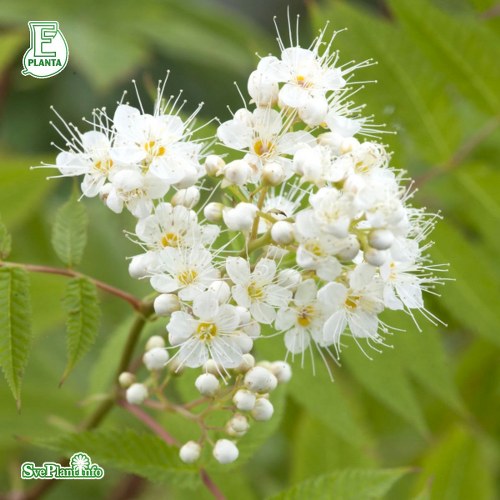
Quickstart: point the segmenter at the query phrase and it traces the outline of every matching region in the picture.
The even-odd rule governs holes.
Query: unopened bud
[[[133,383],[126,391],[126,399],[128,403],[137,405],[142,404],[147,397],[148,393],[146,386],[140,383]]]
[[[154,303],[154,309],[156,314],[160,316],[166,316],[171,314],[176,311],[180,310],[180,302],[178,296],[174,294],[161,294],[155,298]]]
[[[270,392],[276,388],[278,382],[275,376],[267,369],[261,366],[256,366],[247,372],[245,376],[244,383],[248,389],[254,392],[261,393],[265,393]]]
[[[135,375],[129,372],[122,372],[119,376],[118,380],[121,387],[125,389],[129,387],[134,383],[136,379]]]
[[[218,380],[212,373],[206,373],[199,376],[198,377],[195,382],[195,385],[198,390],[203,396],[207,396],[211,397],[214,396],[219,389],[220,385]]]
[[[184,206],[189,209],[194,207],[198,202],[200,198],[200,194],[199,189],[194,186],[192,186],[185,189],[181,189],[177,191],[171,200],[171,204],[175,206],[180,205]]]
[[[266,184],[272,186],[276,186],[282,183],[285,179],[286,175],[283,166],[276,162],[270,162],[265,164],[262,170],[262,181]]]
[[[371,231],[368,237],[368,244],[373,248],[377,250],[385,250],[389,249],[392,245],[394,241],[394,234],[390,230],[386,229],[376,229]]]
[[[240,389],[235,394],[233,397],[233,402],[237,408],[241,411],[251,411],[255,405],[256,399],[255,394],[248,390]]]
[[[165,347],[165,342],[164,338],[158,335],[155,335],[150,337],[146,343],[145,347],[145,351],[148,351],[154,348],[161,348]]]
[[[273,240],[277,243],[281,245],[288,245],[294,241],[294,226],[290,222],[282,221],[278,221],[272,226],[271,231],[271,236]]]
[[[147,369],[151,371],[156,370],[160,370],[166,365],[169,358],[169,355],[165,348],[157,347],[149,350],[145,353],[143,357],[143,361]]]
[[[272,404],[268,399],[264,398],[258,398],[253,409],[252,409],[251,413],[254,419],[258,421],[265,421],[270,420],[274,412],[274,408]]]
[[[208,155],[205,161],[205,167],[206,171],[209,176],[217,176],[223,169],[225,165],[224,160],[220,156],[216,155]]]
[[[191,464],[195,462],[199,459],[201,452],[201,448],[200,444],[199,444],[194,441],[189,441],[183,445],[180,449],[179,454],[180,458],[184,463]]]
[[[217,222],[221,220],[224,206],[222,203],[214,202],[209,202],[204,208],[204,215],[207,220],[211,222]]]
[[[226,464],[234,462],[239,456],[239,452],[237,446],[233,442],[226,439],[219,439],[215,444],[213,451],[213,456],[218,462],[222,464]]]

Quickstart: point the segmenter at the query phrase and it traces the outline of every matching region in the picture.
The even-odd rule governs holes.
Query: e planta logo
[[[23,56],[23,67],[22,74],[26,76],[30,75],[36,78],[46,78],[54,76],[59,73],[66,67],[69,56],[69,51],[67,43],[64,36],[59,28],[59,23],[56,21],[29,21],[28,24],[30,32],[30,47]]]
[[[21,466],[21,479],[100,479],[104,477],[105,472],[103,468],[98,465],[93,463],[88,454],[81,452],[77,452],[71,456],[68,467],[65,467],[58,463],[52,462],[44,462],[39,468],[32,462],[24,462]]]

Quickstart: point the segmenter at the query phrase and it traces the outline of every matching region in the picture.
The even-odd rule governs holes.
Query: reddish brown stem
[[[219,489],[215,483],[212,480],[208,474],[204,468],[200,469],[200,475],[203,482],[209,491],[211,492],[215,499],[220,500],[225,500],[225,496],[224,495]]]
[[[59,275],[69,277],[84,277],[93,283],[98,288],[127,302],[138,312],[142,312],[142,301],[136,297],[124,291],[106,283],[90,277],[71,269],[59,268],[40,265],[25,264],[10,262],[0,262],[0,267],[5,267],[9,266],[14,267],[20,267],[27,270],[27,271],[39,273]]]

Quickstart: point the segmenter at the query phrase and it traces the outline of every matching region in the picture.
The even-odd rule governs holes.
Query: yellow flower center
[[[206,322],[200,322],[198,325],[197,330],[198,336],[200,340],[205,341],[210,340],[217,335],[217,328],[215,324]]]
[[[161,243],[163,247],[177,247],[179,244],[179,236],[175,233],[169,232],[165,234],[164,234],[161,240]]]
[[[99,160],[94,163],[95,168],[103,173],[108,173],[109,171],[112,167],[114,163],[112,159],[108,159],[104,160]]]
[[[297,317],[297,322],[300,326],[305,327],[309,326],[313,319],[313,318],[315,311],[314,306],[310,305],[302,307],[298,312]]]
[[[248,293],[249,297],[253,300],[262,300],[264,297],[264,291],[262,287],[258,286],[255,282],[251,282],[249,286],[248,287]]]
[[[320,245],[316,242],[312,241],[308,241],[305,245],[305,249],[310,253],[318,257],[322,257],[324,254],[323,250]]]
[[[149,141],[144,144],[144,148],[149,155],[154,156],[162,156],[164,155],[166,151],[165,147],[160,145],[158,146],[156,142],[157,141],[152,140],[150,141]]]
[[[356,308],[358,305],[360,298],[360,296],[348,295],[344,303],[347,308],[352,310]]]
[[[301,75],[297,75],[296,78],[296,83],[300,86],[304,88],[309,88],[312,86],[311,82],[308,82],[305,76]]]
[[[269,141],[258,139],[254,144],[254,149],[255,153],[259,156],[262,156],[268,153],[271,153],[275,148],[275,144],[270,141]]]
[[[194,282],[198,276],[198,272],[193,269],[189,269],[182,272],[177,276],[178,280],[182,285],[186,286]]]

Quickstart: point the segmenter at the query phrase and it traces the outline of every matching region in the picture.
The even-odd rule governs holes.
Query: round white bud
[[[178,182],[173,185],[179,189],[184,189],[194,185],[197,181],[199,177],[199,171],[193,166],[184,166],[184,175],[182,179]]]
[[[233,397],[233,402],[237,408],[241,411],[248,411],[252,410],[256,402],[256,398],[255,394],[248,390],[240,389],[235,394]]]
[[[294,226],[289,222],[283,221],[279,221],[272,225],[271,232],[272,240],[281,245],[288,245],[294,241]]]
[[[245,108],[240,108],[235,112],[233,117],[234,119],[243,123],[248,126],[252,126],[253,120],[253,113],[247,109]]]
[[[312,182],[316,182],[320,180],[322,175],[321,160],[321,156],[319,148],[313,148],[308,145],[297,150],[294,155],[293,162],[293,167],[297,174],[305,177],[305,180]]]
[[[133,383],[126,391],[126,399],[128,403],[137,405],[142,404],[147,397],[148,393],[146,386],[140,383]]]
[[[247,161],[241,160],[234,160],[226,165],[224,169],[224,176],[227,181],[231,184],[238,185],[243,185],[247,183],[253,171]]]
[[[198,202],[200,198],[200,193],[199,189],[194,186],[192,186],[185,189],[181,189],[177,191],[171,200],[171,204],[175,206],[182,205],[189,209],[194,207]]]
[[[223,211],[223,219],[228,228],[235,231],[249,231],[253,224],[256,214],[258,210],[256,206],[252,204],[243,202],[238,204],[235,208],[225,208]]]
[[[245,416],[238,414],[236,414],[229,420],[228,425],[230,427],[237,433],[241,435],[247,432],[250,426],[248,420]]]
[[[213,359],[208,359],[203,366],[203,371],[212,375],[216,376],[220,375],[220,369],[218,365]]]
[[[206,171],[209,176],[218,176],[223,169],[225,165],[224,160],[220,156],[216,155],[208,155],[205,161],[205,167]]]
[[[210,397],[214,396],[219,389],[220,385],[218,379],[213,374],[209,373],[205,373],[199,376],[198,376],[195,382],[196,389],[204,396],[208,396]]]
[[[258,398],[253,409],[252,409],[251,413],[254,419],[258,421],[265,421],[270,420],[274,412],[274,408],[272,404],[268,399],[264,398]]]
[[[272,364],[271,362],[266,360],[261,360],[263,361],[259,361],[257,365],[258,366],[265,368],[265,369],[270,371],[272,374]]]
[[[201,452],[201,448],[200,444],[194,441],[189,441],[180,448],[179,453],[180,458],[184,463],[191,464],[195,462],[199,459]]]
[[[150,337],[146,343],[145,347],[145,351],[148,351],[154,348],[161,348],[165,347],[165,342],[164,338],[158,335],[155,335]]]
[[[271,370],[276,377],[279,383],[285,383],[289,382],[292,376],[292,371],[291,366],[287,363],[283,361],[276,361],[271,364]]]
[[[204,208],[204,215],[207,220],[211,222],[217,222],[221,220],[224,206],[222,203],[214,202],[209,202]]]
[[[355,235],[350,235],[344,239],[345,243],[343,247],[336,255],[340,261],[350,261],[354,259],[358,254],[360,250],[360,244],[358,239]]]
[[[211,283],[207,289],[215,293],[217,299],[220,304],[226,303],[229,299],[231,292],[229,285],[224,281],[218,280]]]
[[[377,250],[373,248],[370,248],[364,252],[364,258],[366,262],[373,266],[382,266],[387,260],[389,256],[388,252],[381,250]]]
[[[294,269],[282,269],[278,274],[277,284],[281,286],[293,290],[301,283],[302,278],[300,272]]]
[[[222,464],[226,464],[234,462],[239,456],[239,452],[237,446],[233,442],[226,439],[219,439],[215,444],[213,451],[213,456],[218,462]]]
[[[394,235],[390,230],[386,229],[376,229],[371,231],[368,237],[368,244],[373,248],[379,250],[385,250],[389,249],[392,245],[395,239]]]
[[[135,256],[130,260],[128,270],[131,277],[136,279],[140,279],[144,277],[149,274],[149,267],[152,261],[151,257],[148,252],[147,253]]]
[[[125,389],[129,387],[134,383],[136,379],[135,375],[129,372],[123,372],[118,376],[118,381],[120,386]]]
[[[280,184],[285,180],[286,176],[285,170],[282,165],[276,162],[269,162],[264,165],[261,176],[263,182],[268,185],[272,186],[276,186]]]
[[[260,336],[261,329],[259,323],[255,321],[253,321],[249,323],[242,327],[242,329],[245,333],[247,335],[251,338],[256,338]]]
[[[275,389],[278,382],[275,376],[267,369],[261,366],[256,366],[247,372],[244,379],[244,383],[248,389],[254,392],[261,393],[266,393],[271,391]]]
[[[169,359],[169,355],[165,348],[156,347],[149,350],[145,353],[143,357],[143,361],[147,369],[151,371],[163,369]]]
[[[249,353],[246,353],[242,355],[242,356],[240,364],[236,367],[236,371],[241,373],[245,373],[249,370],[255,366],[255,360],[254,356]]]
[[[171,314],[176,311],[180,310],[180,302],[178,296],[174,294],[161,294],[155,298],[154,303],[154,307],[155,313],[159,316],[166,316]]]
[[[279,87],[277,82],[269,78],[263,71],[255,70],[250,75],[248,81],[248,92],[257,106],[271,106],[275,104],[278,97]]]
[[[236,312],[238,313],[240,320],[240,325],[245,325],[251,322],[251,315],[248,309],[242,306],[236,306]]]

